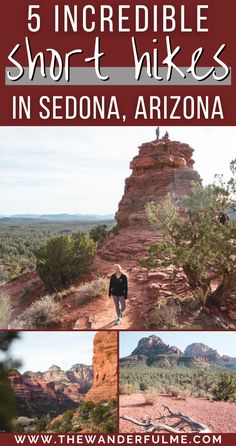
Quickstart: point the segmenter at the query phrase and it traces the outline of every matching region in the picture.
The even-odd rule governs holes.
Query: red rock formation
[[[64,409],[73,407],[84,400],[84,395],[92,385],[93,375],[92,367],[81,364],[76,364],[68,371],[63,371],[57,366],[53,366],[47,371],[43,373],[39,372],[34,373],[29,371],[22,374],[15,370],[11,370],[9,373],[9,378],[16,397],[16,405],[20,410],[21,413],[30,414],[37,413],[37,405],[40,401],[42,411],[45,405],[45,411],[51,409],[57,412],[62,408]]]
[[[200,357],[210,359],[216,361],[217,361],[221,358],[220,357],[219,353],[215,350],[202,343],[194,343],[187,346],[184,353],[187,356],[196,357]]]
[[[98,332],[94,339],[93,361],[94,379],[93,385],[92,387],[86,396],[85,400],[90,400],[97,402],[104,400],[108,400],[112,398],[117,396],[117,351],[118,347],[117,338],[117,333],[108,331],[106,332]]]
[[[139,155],[132,160],[130,167],[133,171],[130,177],[126,179],[124,194],[119,204],[119,208],[116,214],[116,218],[117,222],[120,227],[131,225],[147,226],[147,220],[144,207],[147,202],[151,200],[159,202],[164,198],[167,193],[171,194],[175,200],[191,192],[191,182],[194,181],[200,182],[200,178],[197,172],[193,168],[194,162],[192,158],[193,150],[189,145],[175,141],[165,140],[157,140],[142,144],[139,149]]]
[[[193,181],[200,182],[200,176],[193,168],[194,162],[192,155],[194,150],[187,144],[164,139],[145,143],[141,145],[139,153],[131,162],[130,167],[133,171],[130,177],[126,179],[124,194],[119,204],[118,210],[116,214],[116,218],[118,225],[118,234],[110,234],[100,246],[98,250],[97,261],[99,265],[100,259],[116,263],[121,263],[124,268],[129,268],[138,264],[140,259],[146,255],[147,248],[152,244],[161,240],[161,235],[152,229],[148,223],[144,205],[149,201],[153,201],[160,203],[169,192],[175,201],[181,206],[181,197],[191,193],[191,184]]]
[[[131,355],[145,355],[150,356],[148,355],[167,354],[175,354],[179,355],[182,353],[180,349],[178,347],[174,346],[170,346],[163,342],[161,338],[155,335],[151,335],[151,336],[140,339],[137,346],[133,352],[132,351]]]

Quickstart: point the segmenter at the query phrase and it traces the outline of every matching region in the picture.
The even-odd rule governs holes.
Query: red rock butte
[[[124,194],[119,204],[118,210],[115,217],[119,227],[124,227],[137,225],[143,227],[147,227],[147,219],[145,211],[145,204],[149,201],[160,202],[169,193],[178,203],[178,199],[191,193],[191,188],[192,182],[201,182],[199,174],[193,169],[194,161],[192,157],[194,151],[188,144],[177,141],[172,141],[168,139],[168,133],[163,138],[144,143],[139,148],[139,154],[131,161],[130,166],[132,170],[130,177],[126,179]]]
[[[94,378],[93,385],[86,396],[85,400],[90,400],[97,402],[104,400],[108,400],[114,397],[117,397],[117,351],[118,347],[117,334],[118,333],[106,331],[108,332],[98,332],[95,336],[94,340],[93,359],[93,364]]]

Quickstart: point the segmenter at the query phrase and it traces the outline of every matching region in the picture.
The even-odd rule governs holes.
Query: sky
[[[13,342],[10,351],[11,357],[15,360],[20,360],[23,366],[18,369],[22,372],[29,370],[34,372],[38,371],[45,372],[50,366],[55,365],[59,366],[63,370],[68,370],[73,364],[81,364],[92,365],[93,348],[93,339],[95,335],[95,332],[20,332],[20,339]]]
[[[217,350],[220,355],[227,355],[232,357],[236,357],[236,332],[207,332],[209,331],[201,332],[180,331],[176,332],[120,332],[120,357],[128,356],[134,350],[137,345],[139,340],[145,337],[152,335],[158,336],[167,344],[176,346],[183,351],[190,344],[198,342],[203,343],[216,350]]]
[[[7,215],[29,213],[41,214],[48,213],[89,213],[102,215],[115,213],[124,190],[124,180],[130,175],[129,164],[133,157],[138,154],[138,146],[145,142],[155,139],[155,127],[135,127],[0,127],[0,188],[1,198],[0,215]],[[229,174],[228,165],[235,156],[236,127],[202,127],[160,127],[161,135],[168,131],[171,139],[187,143],[195,149],[194,158],[196,162],[195,167],[202,177],[205,183],[212,181],[215,173]]]

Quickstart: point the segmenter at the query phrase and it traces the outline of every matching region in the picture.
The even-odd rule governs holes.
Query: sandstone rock
[[[151,336],[143,338],[139,341],[137,346],[135,350],[133,351],[131,355],[143,355],[147,356],[159,354],[172,353],[176,353],[180,354],[181,352],[177,347],[173,347],[168,345],[163,342],[161,338],[155,335],[151,335]]]
[[[117,350],[118,346],[117,341],[117,332],[106,331],[108,332],[98,332],[94,339],[93,361],[94,379],[92,387],[86,396],[85,400],[90,400],[97,402],[110,399],[117,396]]]
[[[148,289],[153,290],[157,290],[158,292],[161,286],[159,283],[155,283],[155,282],[153,283],[149,283],[148,285]]]
[[[135,156],[130,165],[132,172],[131,176],[125,180],[125,189],[124,194],[120,202],[116,217],[117,222],[120,227],[132,225],[147,226],[147,221],[144,206],[150,200],[158,202],[162,201],[166,194],[170,193],[174,200],[178,202],[181,197],[191,192],[191,182],[194,181],[200,182],[200,178],[197,172],[193,168],[194,162],[192,158],[193,150],[188,144],[184,144],[177,141],[163,140],[158,140],[145,143],[140,146],[139,154]]]
[[[171,291],[166,290],[162,290],[161,293],[161,295],[166,296],[168,297],[173,296],[173,292]]]
[[[146,274],[140,274],[136,276],[136,281],[139,283],[146,283],[148,282],[148,278]]]
[[[163,281],[161,280],[169,279],[169,274],[159,271],[152,271],[148,273],[148,278],[152,280]]]
[[[210,359],[216,361],[220,359],[220,356],[217,351],[213,349],[202,343],[193,343],[186,348],[184,353],[186,357],[187,356],[196,357],[200,357]]]
[[[236,357],[222,356],[215,350],[204,344],[198,343],[194,343],[186,347],[184,354],[177,346],[171,346],[162,341],[162,339],[155,335],[151,335],[151,336],[140,339],[136,348],[129,356],[120,359],[120,367],[129,366],[134,366],[137,364],[146,363],[147,366],[151,366],[155,365],[159,367],[168,368],[172,365],[174,367],[179,366],[199,368],[200,366],[204,369],[212,366],[222,370],[229,369],[228,366],[230,365],[231,370],[236,370]]]
[[[49,410],[60,411],[61,408],[70,408],[83,401],[85,393],[88,391],[92,384],[93,378],[93,371],[91,366],[80,364],[76,364],[68,371],[64,371],[59,367],[54,365],[45,372],[34,372],[28,371],[22,374],[14,369],[9,372],[9,379],[16,397],[16,406],[23,414],[27,415],[37,413],[39,401],[40,402],[41,410],[46,412]]]

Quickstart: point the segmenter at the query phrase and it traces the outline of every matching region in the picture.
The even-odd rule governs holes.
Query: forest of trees
[[[134,367],[120,367],[120,373],[121,393],[152,392],[159,394],[161,393],[170,394],[173,396],[185,398],[189,396],[236,401],[236,373],[224,371],[219,369],[209,369],[201,368],[197,369],[187,367],[159,368],[154,366],[148,367],[144,365],[138,365]]]
[[[94,222],[56,222],[21,224],[0,223],[0,283],[14,278],[21,274],[35,270],[36,262],[34,252],[49,240],[57,236],[67,235],[81,231],[88,233],[97,226],[102,226],[104,233],[104,222],[100,225],[98,221]],[[113,226],[113,222],[109,221],[106,223],[108,231]]]

